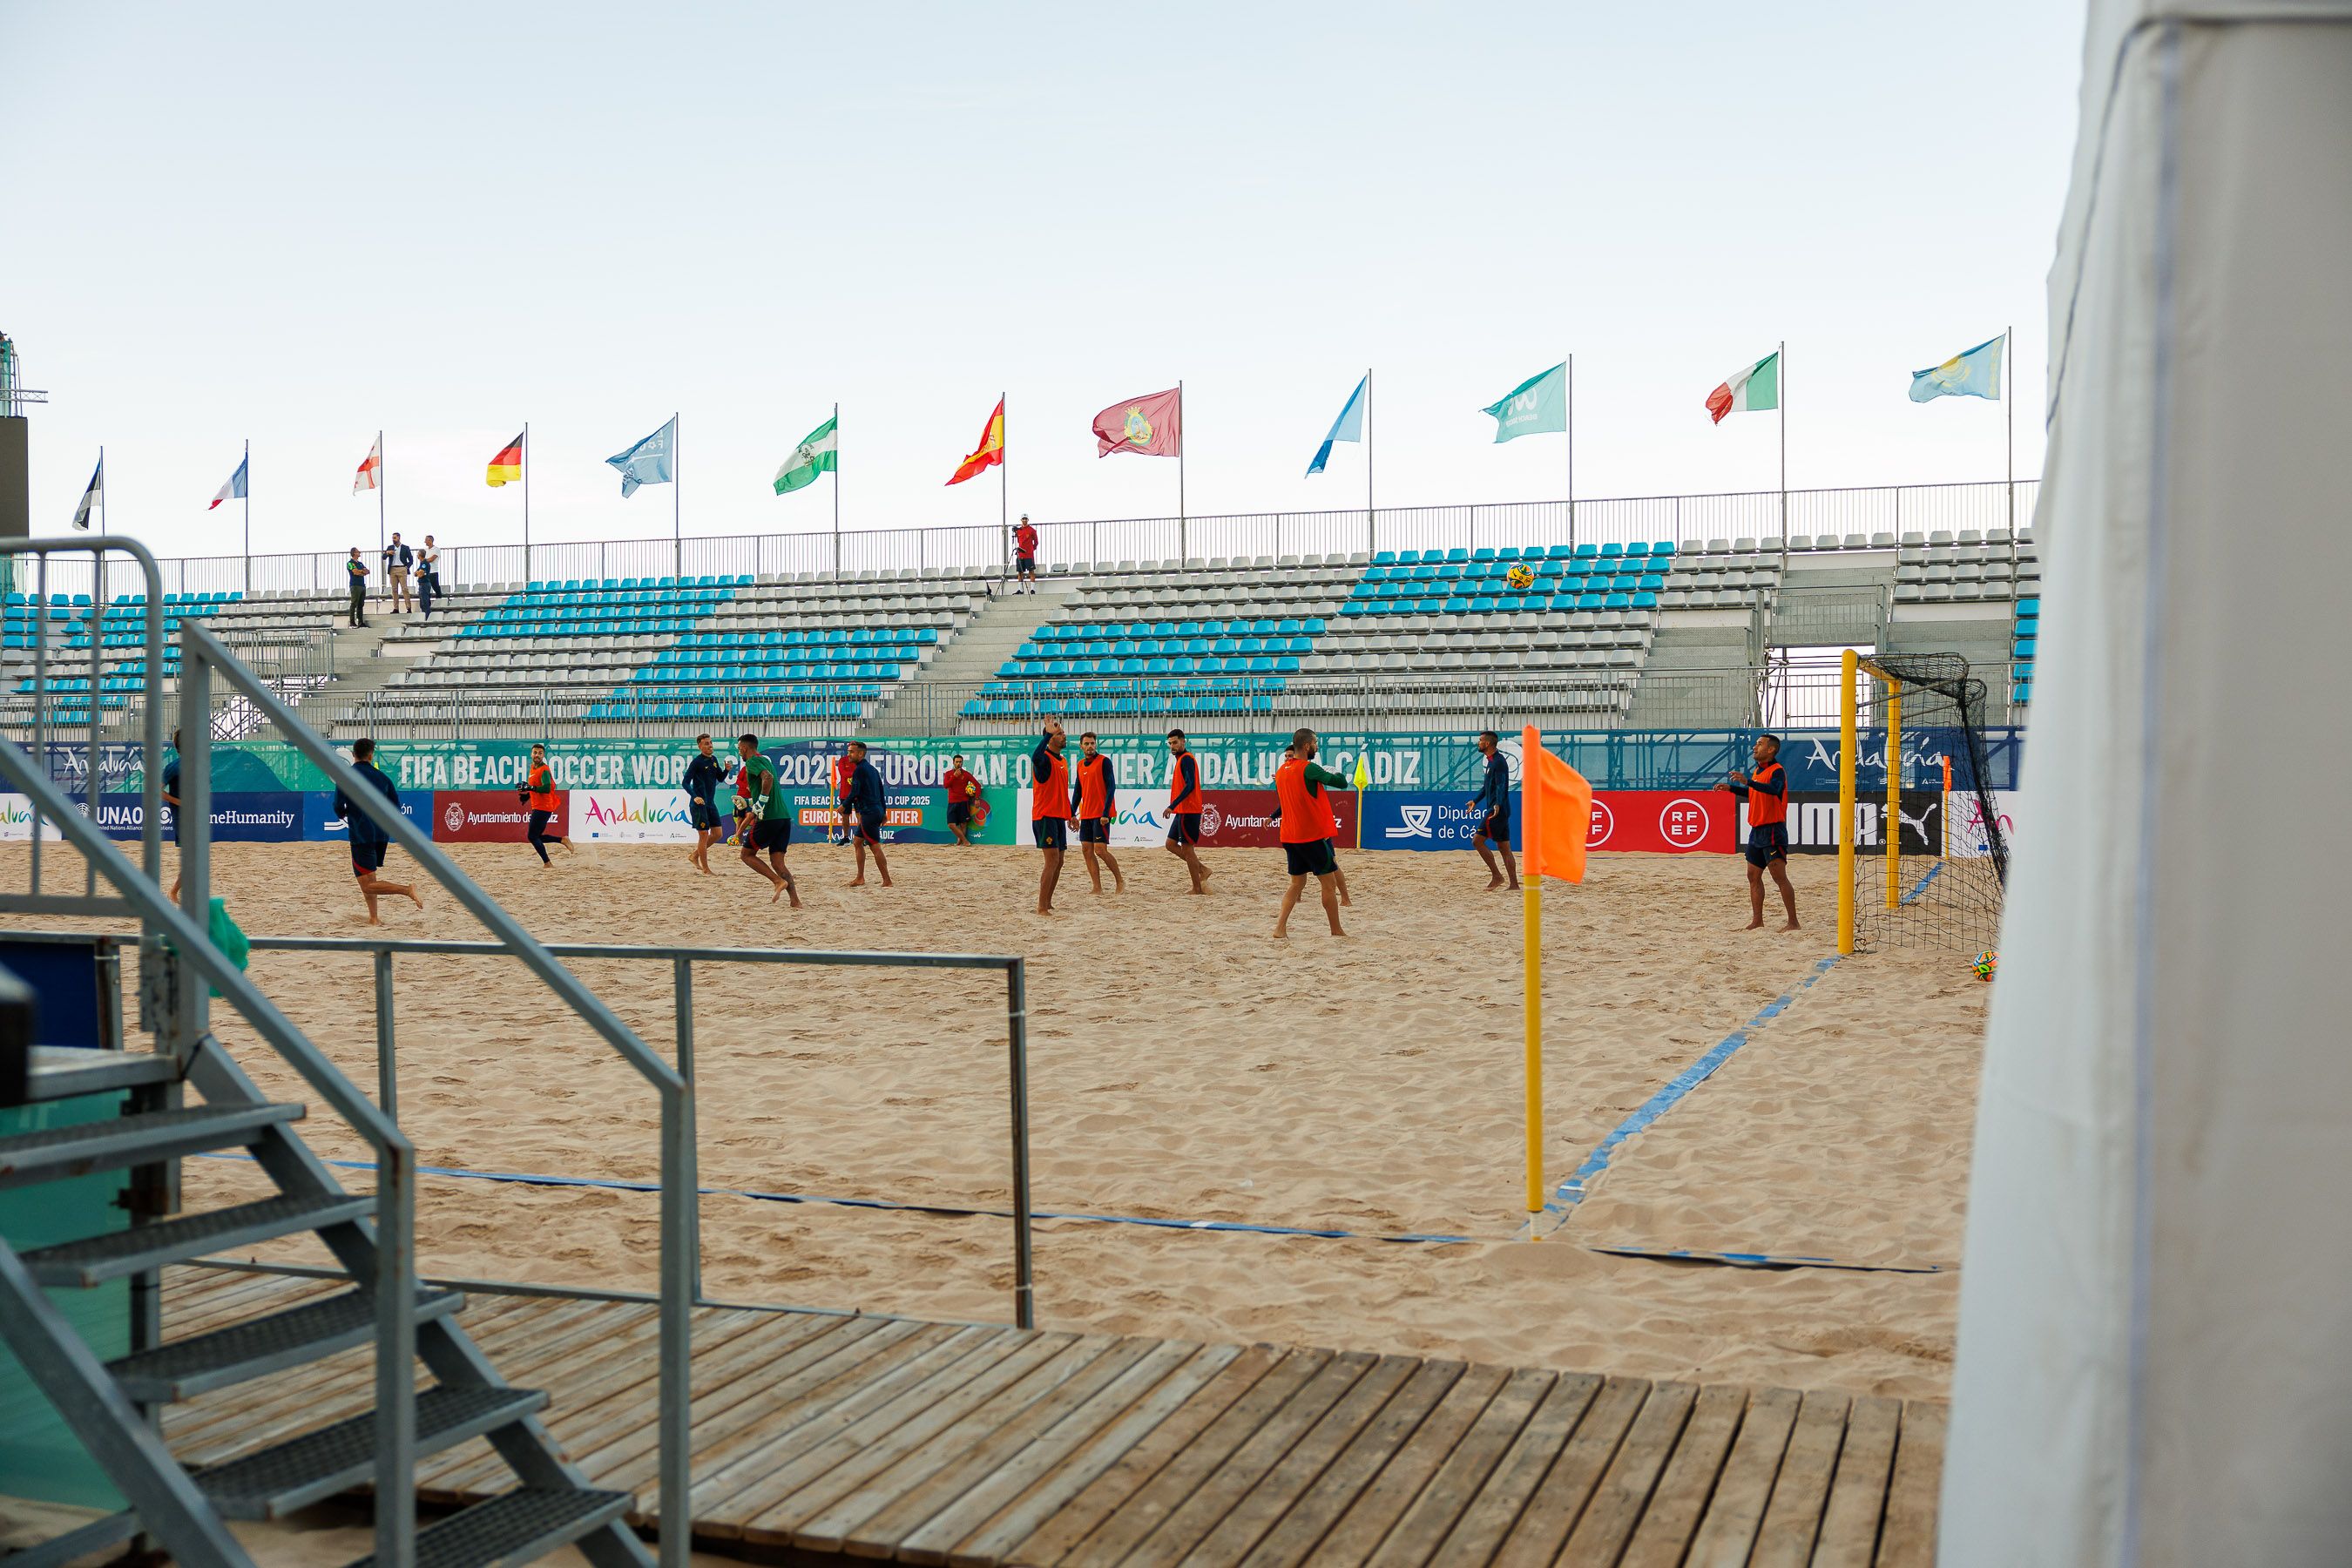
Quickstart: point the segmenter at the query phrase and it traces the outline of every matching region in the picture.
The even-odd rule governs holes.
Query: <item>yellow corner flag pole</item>
[[[1859,661],[1855,649],[1848,648],[1843,656],[1840,763],[1840,803],[1837,820],[1838,847],[1837,949],[1842,955],[1854,952],[1855,924],[1855,846],[1857,814],[1857,689]]]
[[[1360,852],[1365,827],[1364,819],[1367,813],[1366,793],[1372,779],[1367,754],[1360,752],[1353,775],[1354,789],[1358,794],[1357,811],[1358,822],[1355,847]]]
[[[1544,1206],[1542,1149],[1543,1130],[1542,1089],[1541,895],[1543,835],[1540,831],[1540,795],[1531,762],[1541,743],[1537,727],[1528,724],[1522,731],[1522,805],[1523,985],[1525,1025],[1526,1199],[1530,1219],[1529,1238],[1539,1239],[1533,1224]]]

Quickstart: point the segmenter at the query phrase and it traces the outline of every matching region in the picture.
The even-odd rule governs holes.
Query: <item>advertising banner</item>
[[[527,836],[529,810],[511,790],[496,791],[442,791],[430,794],[432,834],[436,842],[523,842]],[[559,805],[564,799],[559,791]]]
[[[293,791],[215,793],[211,807],[212,837],[216,841],[296,842],[303,838],[304,796]],[[100,826],[109,836],[133,839],[142,832],[143,797],[136,793],[100,796]]]
[[[29,798],[21,793],[0,793],[0,841],[29,841],[32,837],[32,812]],[[45,819],[42,825],[43,841],[59,841],[64,837],[52,819]]]
[[[1834,854],[1838,847],[1838,795],[1798,791],[1790,799],[1787,825],[1791,853]],[[1937,856],[1943,853],[1945,805],[1939,791],[1906,791],[1900,800],[1901,853],[1906,856]],[[1856,851],[1863,856],[1881,856],[1885,851],[1885,801],[1883,795],[1859,798],[1856,804]],[[1745,803],[1738,808],[1738,840],[1744,847],[1749,828]]]
[[[1737,799],[1727,793],[1709,791],[1606,791],[1595,793],[1588,847],[1594,851],[1661,853],[1729,852],[1736,848]]]
[[[1273,790],[1203,790],[1202,847],[1273,847],[1280,843],[1278,824],[1274,817],[1277,797]],[[1165,843],[1169,828],[1168,791],[1163,787],[1118,792],[1110,840],[1113,847],[1156,847]],[[1334,791],[1330,795],[1341,847],[1354,847],[1359,807],[1357,795]],[[1015,792],[1014,818],[1020,828],[1018,842],[1028,843],[1033,792],[1025,788]]]
[[[300,795],[301,829],[299,836],[304,841],[348,841],[348,823],[333,813],[334,791],[308,791]],[[404,791],[401,803],[402,815],[422,831],[430,833],[436,799],[430,792]]]
[[[567,835],[573,842],[693,843],[697,837],[689,816],[688,794],[682,789],[647,790],[572,789],[562,794]],[[511,837],[523,839],[527,829],[527,813]],[[451,798],[445,791],[437,798]]]

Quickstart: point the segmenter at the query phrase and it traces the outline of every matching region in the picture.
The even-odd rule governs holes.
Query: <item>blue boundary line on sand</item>
[[[1557,1189],[1542,1212],[1554,1215],[1573,1207],[1588,1194],[1591,1184],[1605,1171],[1618,1148],[1628,1139],[1649,1126],[1717,1069],[1750,1037],[1751,1033],[1781,1013],[1841,960],[1841,955],[1833,953],[1817,962],[1806,978],[1772,1001],[1665,1084],[1601,1140]]]

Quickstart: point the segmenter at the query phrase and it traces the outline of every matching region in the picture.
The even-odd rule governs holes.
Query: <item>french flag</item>
[[[247,474],[249,456],[240,461],[238,468],[212,500],[206,510],[215,509],[226,500],[246,499],[247,495]]]

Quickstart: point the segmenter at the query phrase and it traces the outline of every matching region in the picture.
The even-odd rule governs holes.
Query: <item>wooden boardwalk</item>
[[[1946,1410],[1941,1403],[1492,1367],[1407,1356],[729,1309],[700,1309],[694,1322],[694,1531],[701,1548],[769,1561],[847,1556],[959,1565],[1295,1564],[1852,1565],[1931,1564]],[[547,1424],[595,1485],[636,1490],[651,1522],[655,1479],[656,1309],[646,1303],[474,1293],[461,1320],[510,1382],[551,1393]],[[173,1407],[164,1435],[184,1462],[205,1465],[368,1406],[371,1353],[362,1350]],[[166,1337],[198,1333],[341,1288],[324,1281],[189,1267],[166,1276]],[[429,1500],[465,1502],[499,1490],[506,1474],[479,1439],[425,1460],[419,1482]]]

